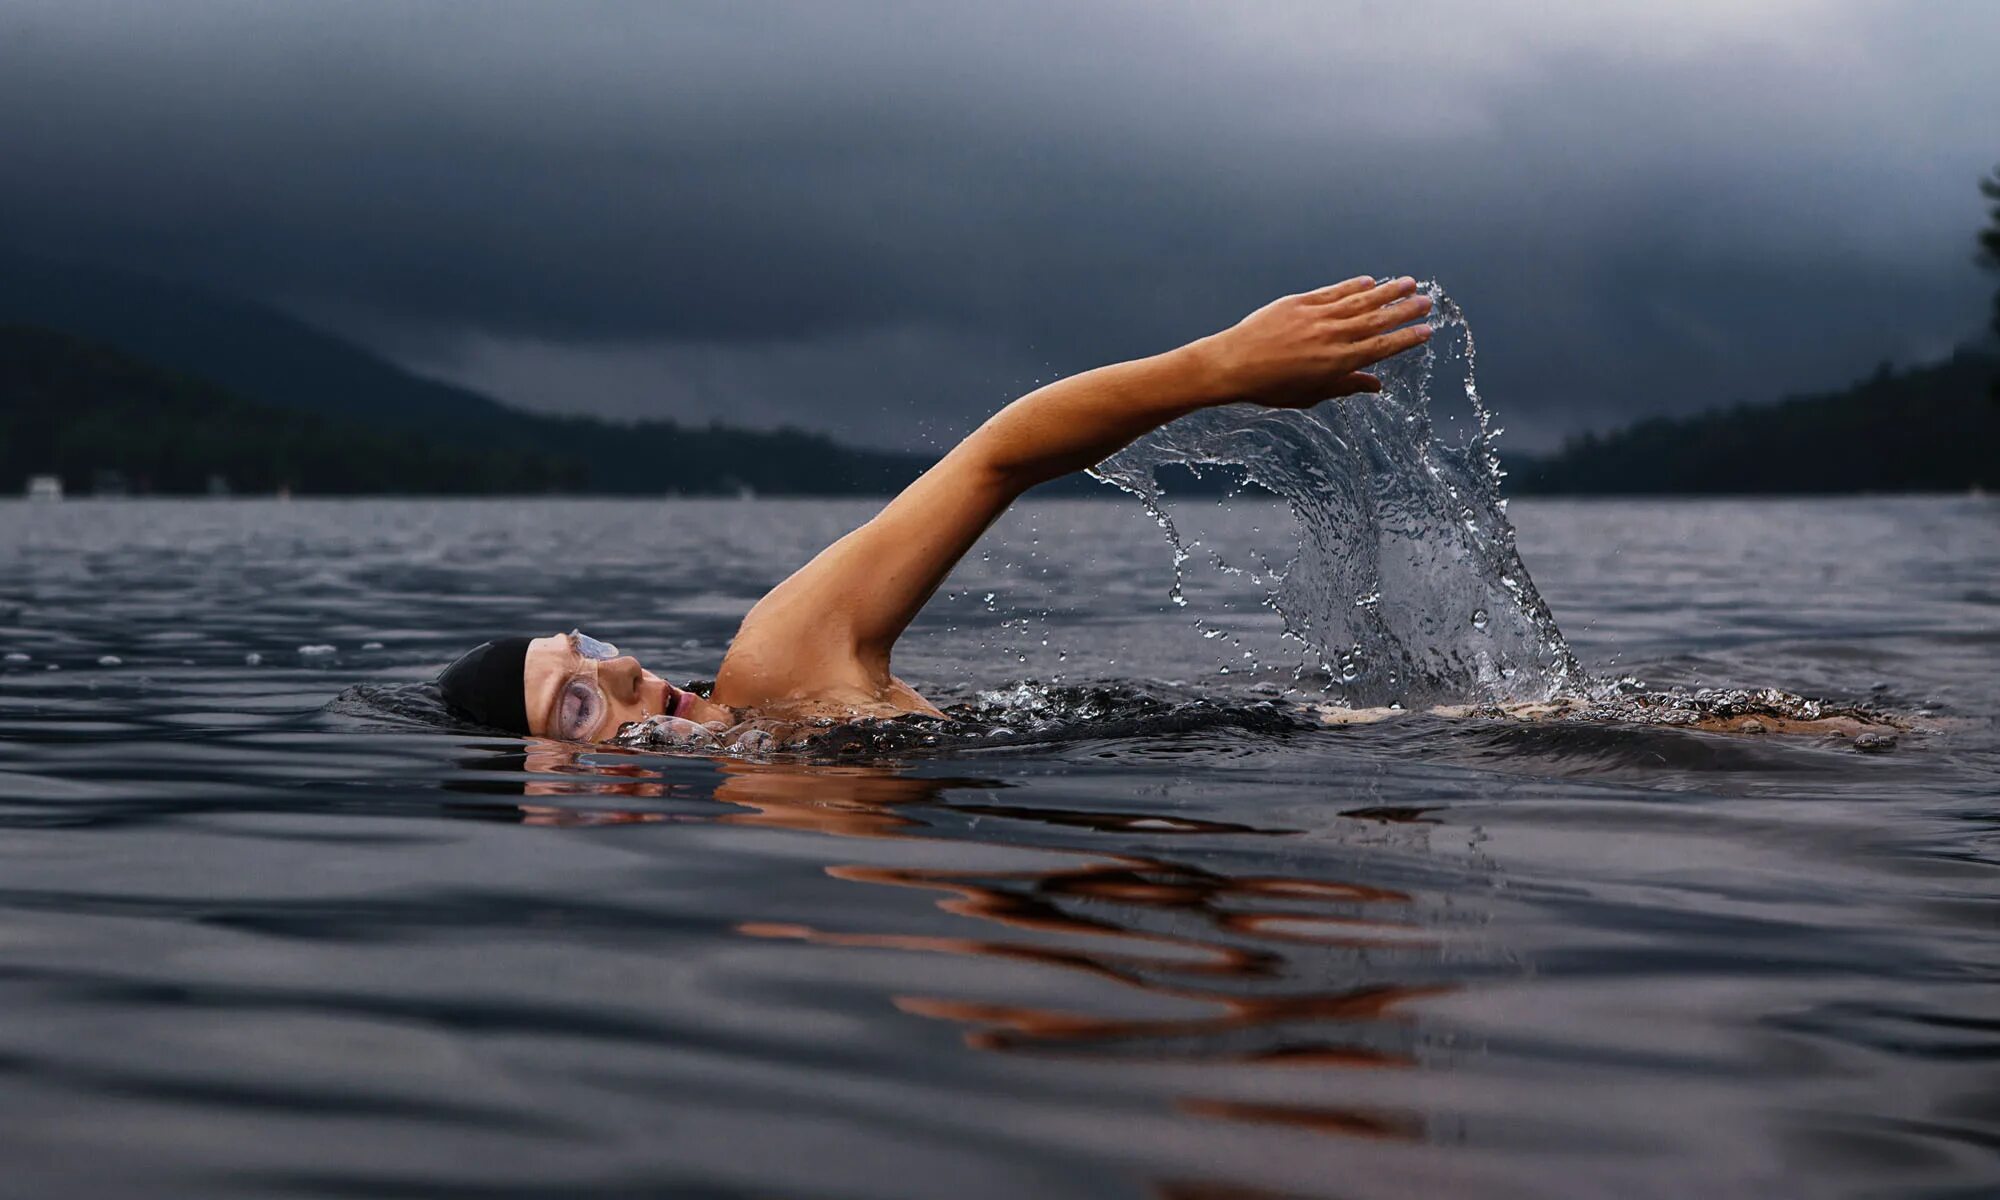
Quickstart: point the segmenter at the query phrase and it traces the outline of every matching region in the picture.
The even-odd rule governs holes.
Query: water
[[[1836,738],[1727,735],[1627,722],[1446,719],[1416,710],[1372,725],[1323,727],[1298,702],[1344,695],[1265,595],[1296,539],[1280,502],[1179,500],[1190,558],[1180,607],[1158,527],[1133,502],[1031,502],[1004,520],[907,638],[897,669],[940,703],[968,705],[981,737],[830,747],[817,763],[588,750],[435,729],[410,688],[478,637],[581,626],[681,679],[710,675],[742,610],[869,506],[818,501],[0,503],[0,1196],[1577,1197],[1979,1197],[2000,1187],[2000,506],[1986,500],[1515,503],[1520,556],[1585,669],[1648,687],[1751,687],[1879,706],[1914,725],[1884,754]],[[1517,611],[1486,599],[1489,629]]]
[[[1517,553],[1494,442],[1499,433],[1477,391],[1474,343],[1460,308],[1433,283],[1422,288],[1434,301],[1431,341],[1421,351],[1380,365],[1381,394],[1307,410],[1266,410],[1245,404],[1209,409],[1156,430],[1092,472],[1137,497],[1169,535],[1177,576],[1171,598],[1184,602],[1180,570],[1205,540],[1222,571],[1245,576],[1281,620],[1284,636],[1305,649],[1292,676],[1348,704],[1383,705],[1431,700],[1538,701],[1584,693],[1588,685]],[[1190,522],[1160,483],[1159,468],[1169,464],[1194,468],[1222,466],[1286,501],[1296,528],[1273,552],[1226,533],[1191,537]]]

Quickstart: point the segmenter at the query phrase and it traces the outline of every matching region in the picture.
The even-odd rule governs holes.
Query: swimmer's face
[[[616,654],[615,649],[573,633],[535,639],[529,644],[524,665],[525,706],[531,734],[572,741],[603,741],[614,735],[625,724],[652,715],[674,713],[693,698],[644,668],[631,656]]]

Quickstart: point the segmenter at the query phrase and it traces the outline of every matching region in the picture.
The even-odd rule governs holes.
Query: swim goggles
[[[552,736],[573,741],[587,741],[610,710],[610,703],[598,683],[594,672],[579,672],[570,676],[559,689],[548,731]],[[572,649],[579,657],[592,662],[606,661],[619,657],[620,653],[615,646],[573,629],[567,636]],[[670,707],[678,707],[678,693],[673,691],[676,703]]]

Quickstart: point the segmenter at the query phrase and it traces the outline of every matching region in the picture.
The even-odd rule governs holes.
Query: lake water
[[[1028,503],[1008,517],[905,640],[898,672],[940,702],[982,702],[1006,733],[833,763],[753,762],[570,748],[436,728],[412,687],[485,635],[584,628],[680,680],[710,675],[745,607],[871,505],[806,501],[0,503],[0,1176],[0,1196],[1135,1197],[1978,1197],[2000,1191],[2000,503],[1937,498],[1798,502],[1517,502],[1522,557],[1586,668],[1654,685],[1766,686],[1880,706],[1917,726],[1880,754],[1835,738],[1726,735],[1636,725],[1402,718],[1332,730],[1298,717],[1288,650],[1249,578],[1189,562],[1186,608],[1169,603],[1169,548],[1139,506],[1120,500]],[[1206,517],[1208,551],[1283,539],[1284,509],[1238,499]]]

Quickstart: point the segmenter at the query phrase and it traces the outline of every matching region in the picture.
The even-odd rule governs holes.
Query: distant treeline
[[[624,425],[588,418],[520,414],[467,436],[505,447],[561,447],[565,453],[581,453],[582,475],[576,490],[615,494],[733,494],[742,493],[806,495],[894,494],[932,464],[928,456],[857,449],[822,435],[792,429],[752,430],[719,425],[691,426],[655,421]]]
[[[0,252],[0,325],[64,331],[137,368],[143,363],[261,411],[231,418],[249,423],[243,439],[231,444],[190,408],[145,426],[163,444],[146,450],[136,439],[111,440],[102,425],[64,463],[28,462],[11,446],[6,460],[34,473],[134,470],[107,460],[114,445],[120,462],[140,462],[149,453],[182,464],[174,476],[150,471],[153,490],[185,490],[186,472],[225,474],[239,490],[266,490],[287,480],[294,491],[697,493],[846,494],[895,492],[928,465],[928,456],[854,449],[819,434],[652,422],[631,425],[522,412],[467,389],[414,375],[364,349],[260,304],[130,272]],[[0,384],[0,405],[13,410],[23,402],[15,390]],[[329,447],[308,460],[305,441],[331,439]],[[78,387],[103,391],[102,377]]]
[[[239,492],[358,493],[889,494],[927,467],[929,456],[856,449],[817,434],[652,422],[630,425],[522,412],[464,388],[416,376],[351,344],[260,304],[129,273],[0,253],[0,491],[17,495],[30,475],[58,474],[71,492],[108,482],[135,491],[202,492],[217,475]],[[1991,390],[2000,359],[1966,350],[1941,365],[1888,371],[1841,392],[1639,423],[1608,435],[1586,435],[1537,460],[1508,455],[1509,491],[1553,493],[1790,493],[1989,489],[2000,481],[2000,409]],[[1226,492],[1243,482],[1226,471],[1174,478],[1170,491]],[[1112,495],[1112,490],[1075,475],[1038,489],[1047,494]],[[2000,204],[1987,248],[2000,247]]]
[[[1540,459],[1509,459],[1509,490],[1524,493],[1633,494],[1709,493],[1718,494],[1956,491],[2000,486],[2000,398],[1992,389],[2000,358],[1962,350],[1943,363],[1898,372],[1884,366],[1872,378],[1842,391],[1759,405],[1742,404],[1689,417],[1649,419],[1608,435],[1587,434],[1568,440],[1557,453]]]
[[[336,493],[541,491],[576,484],[583,474],[578,462],[512,450],[437,448],[392,431],[251,403],[198,379],[160,370],[97,344],[48,330],[0,326],[0,487],[18,495],[30,475],[54,474],[72,493],[105,488],[171,494],[205,493],[215,479],[236,490]]]
[[[166,494],[202,494],[220,485],[237,492],[320,494],[494,494],[562,491],[731,493],[741,491],[848,493],[894,491],[924,465],[915,457],[850,451],[816,435],[684,428],[658,422],[624,428],[587,420],[521,416],[492,421],[425,422],[426,428],[405,427],[381,417],[365,421],[255,403],[200,379],[144,363],[111,348],[52,330],[0,325],[0,490],[17,496],[32,475],[55,474],[71,494],[108,490]]]

